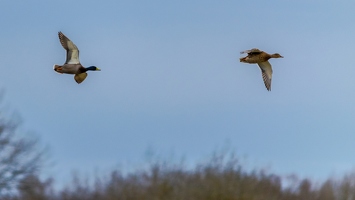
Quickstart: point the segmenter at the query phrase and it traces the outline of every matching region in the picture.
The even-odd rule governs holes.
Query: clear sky
[[[161,157],[184,157],[190,162],[201,161],[214,151],[228,145],[240,155],[246,155],[249,164],[268,167],[280,174],[294,173],[317,179],[350,171],[355,165],[355,67],[353,62],[355,38],[354,14],[355,2],[345,0],[336,4],[334,0],[290,0],[218,1],[206,0],[172,1],[158,0],[144,1],[120,0],[52,1],[44,0],[22,1],[5,1],[0,3],[0,17],[1,35],[0,44],[1,62],[0,85],[6,92],[4,102],[22,116],[24,123],[22,129],[36,132],[42,143],[50,147],[50,159],[55,163],[50,171],[59,180],[68,180],[72,170],[90,173],[97,169],[104,171],[118,166],[135,167],[144,161],[146,152],[152,150]],[[70,75],[60,75],[53,71],[53,64],[64,64],[65,52],[58,40],[57,31],[62,31],[79,47],[81,63],[85,66],[95,65],[101,68],[102,72],[89,72],[88,78],[79,86]],[[239,63],[240,51],[256,47],[270,53],[280,53],[285,58],[270,60],[274,70],[271,92],[266,91],[257,65]]]

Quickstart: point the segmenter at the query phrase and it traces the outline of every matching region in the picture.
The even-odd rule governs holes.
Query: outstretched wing
[[[272,69],[271,64],[267,61],[259,63],[258,64],[262,72],[262,77],[265,85],[268,91],[271,91],[271,87],[272,73]]]
[[[65,64],[78,64],[80,63],[79,58],[79,51],[76,45],[68,38],[61,32],[58,32],[58,34],[60,42],[65,50],[67,51],[66,61]]]
[[[87,74],[85,71],[84,73],[76,74],[74,76],[75,81],[79,84],[85,80],[87,76]]]
[[[255,52],[255,54],[259,53],[263,52],[262,51],[256,48],[252,48],[254,49],[246,50],[239,53],[244,54],[245,53],[250,54],[254,54]]]

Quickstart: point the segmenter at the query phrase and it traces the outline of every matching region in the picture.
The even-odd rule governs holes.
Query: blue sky
[[[272,171],[282,174],[294,173],[316,179],[320,179],[350,171],[355,165],[354,151],[355,131],[354,117],[355,85],[353,55],[355,29],[352,25],[355,19],[353,14],[354,2],[345,0],[338,4],[333,1],[276,0],[270,1],[165,1],[161,0],[143,1],[55,1],[35,0],[30,2],[22,1],[1,1],[0,12],[1,37],[0,44],[1,62],[0,85],[5,91],[5,104],[22,115],[24,123],[22,129],[33,131],[41,138],[42,143],[50,147],[50,158],[56,164],[47,172],[62,181],[68,181],[71,171],[76,170],[89,174],[96,169],[104,171],[119,166],[134,168],[144,162],[146,152],[151,148],[157,155],[168,158],[172,155],[185,158],[192,163],[205,159],[214,151],[228,145],[240,155],[246,155],[251,166],[270,166]],[[85,66],[98,65],[103,71],[89,73],[88,78],[80,85],[76,84],[72,76],[56,74],[52,68],[54,64],[64,64],[65,52],[58,40],[57,31],[62,31],[79,47],[81,63]],[[285,58],[271,60],[274,69],[272,91],[268,93],[263,84],[260,71],[256,65],[239,63],[240,51],[255,47],[273,53],[280,53]]]

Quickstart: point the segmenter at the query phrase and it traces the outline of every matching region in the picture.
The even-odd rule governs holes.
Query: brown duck
[[[252,64],[258,64],[261,70],[264,83],[268,91],[271,91],[272,70],[272,68],[271,64],[267,61],[271,58],[282,58],[284,57],[277,53],[273,54],[269,54],[256,48],[255,48],[241,52],[241,54],[247,53],[248,54],[246,57],[240,58],[240,62],[242,62]]]
[[[91,66],[86,68],[82,66],[79,60],[79,51],[76,45],[61,32],[58,32],[59,39],[61,44],[66,51],[67,53],[66,57],[66,61],[64,65],[54,65],[54,70],[59,73],[63,74],[74,74],[74,78],[77,83],[79,84],[85,80],[87,76],[87,71],[101,71],[100,69],[95,66]]]

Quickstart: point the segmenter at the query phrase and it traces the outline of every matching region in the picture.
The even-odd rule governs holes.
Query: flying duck
[[[264,83],[268,91],[271,91],[272,70],[272,68],[271,64],[267,61],[271,58],[282,58],[284,57],[277,53],[273,54],[269,54],[256,48],[253,48],[253,49],[240,52],[242,54],[246,53],[248,54],[246,57],[240,58],[240,62],[242,62],[252,64],[258,64],[261,70]]]
[[[61,44],[66,51],[67,53],[66,58],[66,62],[62,65],[54,65],[54,67],[53,67],[55,71],[61,74],[74,74],[74,78],[77,83],[79,84],[84,81],[87,76],[87,71],[100,71],[102,70],[95,66],[85,67],[87,68],[83,67],[79,60],[79,50],[75,44],[67,37],[61,32],[58,32],[59,39]]]

